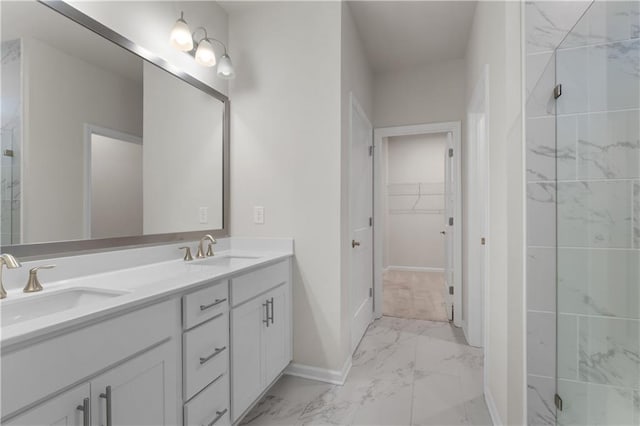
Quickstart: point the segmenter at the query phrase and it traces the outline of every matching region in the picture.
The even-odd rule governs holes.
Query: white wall
[[[342,336],[343,360],[349,359],[351,344],[350,333],[351,317],[352,313],[349,307],[351,266],[350,257],[353,249],[350,244],[351,240],[349,211],[350,207],[349,197],[350,163],[350,117],[351,113],[350,94],[355,97],[370,121],[373,116],[373,76],[370,65],[365,55],[363,45],[354,23],[350,8],[347,2],[342,2],[341,27],[341,132],[341,172],[340,183],[341,199],[340,258],[341,266]]]
[[[445,269],[445,255],[444,238],[440,233],[445,227],[444,203],[445,155],[447,139],[446,134],[428,134],[424,135],[393,137],[388,138],[386,174],[387,190],[387,214],[385,220],[385,228],[384,267],[404,266],[409,267]],[[417,185],[426,183],[430,185]]]
[[[233,236],[295,237],[295,252],[293,292],[294,362],[339,371],[345,362],[343,328],[341,313],[342,307],[340,235],[341,145],[340,111],[341,75],[340,60],[341,6],[339,2],[238,2],[228,7],[230,48],[234,54],[237,77],[229,84],[232,101],[231,134],[231,231]],[[265,222],[262,226],[252,223],[252,208],[257,205],[265,207]]]
[[[141,144],[115,139],[97,134],[92,134],[91,144],[91,238],[104,238],[124,236],[141,235],[143,231],[143,207],[142,160],[143,148]]]
[[[82,239],[84,230],[84,124],[92,124],[138,136],[142,136],[142,85],[67,54],[35,39],[23,39],[25,108],[24,141],[25,146],[23,194],[23,243],[30,243]]]
[[[222,228],[223,170],[222,147],[222,121],[224,106],[220,101],[153,65],[144,62],[144,146],[143,159],[144,181],[144,234],[151,234],[216,229]],[[200,208],[207,209],[207,220],[200,219]]]
[[[474,20],[467,50],[467,98],[468,100],[485,64],[489,64],[489,214],[489,233],[487,238],[489,275],[486,293],[488,306],[485,311],[486,331],[485,388],[490,409],[496,422],[500,424],[523,424],[524,372],[523,334],[522,319],[524,307],[522,296],[523,230],[522,218],[509,217],[521,215],[524,196],[522,185],[523,174],[522,155],[520,88],[521,88],[520,3],[498,2],[479,2],[476,8]],[[463,246],[468,247],[469,241],[465,241]]]
[[[374,112],[373,117],[374,127],[383,127],[464,120],[465,112],[465,86],[466,82],[465,71],[466,67],[464,58],[405,70],[375,73],[374,86]]]
[[[206,28],[210,37],[216,38],[226,44],[228,40],[228,21],[227,14],[223,8],[213,1],[101,1],[69,0],[71,5],[142,47],[175,66],[177,70],[186,72],[226,95],[228,91],[227,81],[218,78],[214,70],[196,64],[192,57],[173,48],[169,43],[169,34],[175,22],[180,16],[180,11],[184,11],[184,17],[192,31],[201,26]],[[234,59],[234,53],[231,49],[228,54]]]

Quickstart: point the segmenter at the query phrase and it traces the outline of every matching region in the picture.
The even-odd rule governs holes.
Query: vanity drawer
[[[229,348],[228,335],[229,331],[228,314],[224,312],[217,317],[184,333],[183,338],[184,381],[183,392],[184,400],[188,400],[210,383],[221,374],[227,373],[229,361]]]
[[[183,325],[184,329],[189,329],[228,310],[228,281],[224,280],[202,289],[189,294],[183,297]]]
[[[229,375],[225,373],[184,406],[183,417],[184,415],[184,426],[210,426],[230,425],[229,408]]]
[[[236,306],[270,289],[285,283],[289,280],[290,268],[289,260],[286,260],[231,279],[231,302],[232,306]]]

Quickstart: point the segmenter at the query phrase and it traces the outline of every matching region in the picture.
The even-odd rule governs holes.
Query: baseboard
[[[501,419],[498,411],[493,397],[490,391],[485,384],[484,391],[484,395],[486,404],[494,426],[501,426],[504,424]]]
[[[401,266],[396,266],[390,265],[384,270],[390,270],[388,271],[394,270],[398,271],[419,272],[444,272],[444,268],[428,267],[423,267]]]
[[[328,383],[339,385],[343,385],[345,382],[352,365],[352,359],[350,356],[345,363],[341,371],[325,369],[300,364],[292,363],[288,366],[284,373],[284,374]]]

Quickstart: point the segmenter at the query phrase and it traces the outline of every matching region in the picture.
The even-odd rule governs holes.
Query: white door
[[[350,305],[352,318],[351,335],[351,346],[352,352],[357,347],[373,317],[373,230],[372,226],[373,206],[373,127],[352,94],[350,117],[351,126],[350,133],[350,233],[351,239],[349,246],[351,250]]]
[[[169,369],[176,369],[174,342],[168,342],[119,366],[98,377],[91,382],[93,404],[92,409],[93,425],[107,425],[107,417],[111,416],[111,425],[116,426],[141,425],[157,426],[174,424],[177,419],[177,392],[168,379]]]
[[[452,134],[448,132],[445,154],[445,214],[443,227],[444,231],[445,249],[445,299],[446,309],[449,321],[453,321],[455,313],[453,289],[454,291],[454,276],[455,270],[454,263],[455,255],[454,251],[455,243],[455,229],[453,220],[455,216],[455,173],[454,150]]]
[[[90,421],[85,420],[84,414],[85,406],[89,413],[88,404],[83,403],[90,398],[90,388],[88,383],[63,393],[31,409],[25,413],[7,422],[2,423],[7,426],[59,425],[76,426],[89,426]]]

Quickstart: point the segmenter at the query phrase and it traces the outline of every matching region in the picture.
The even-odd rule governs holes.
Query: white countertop
[[[217,252],[215,257],[236,256],[248,256],[256,258],[235,259],[230,265],[202,265],[199,260],[187,262],[180,259],[163,261],[132,267],[48,282],[41,279],[44,288],[41,292],[25,294],[20,288],[8,289],[8,297],[0,302],[0,308],[27,298],[33,298],[71,288],[98,289],[127,293],[74,308],[1,327],[0,343],[4,351],[17,345],[68,329],[91,323],[173,297],[208,282],[224,279],[236,274],[249,271],[286,258],[293,255],[293,251],[279,247],[276,251],[235,249],[232,244],[229,250]]]

